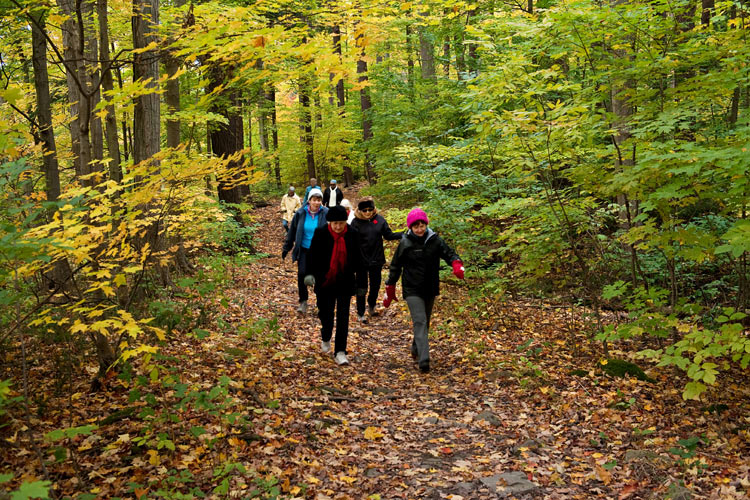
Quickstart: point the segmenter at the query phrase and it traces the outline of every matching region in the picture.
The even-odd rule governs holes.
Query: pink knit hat
[[[420,220],[426,224],[430,224],[426,213],[422,209],[418,208],[413,208],[409,213],[407,217],[407,227],[411,228],[412,225]]]

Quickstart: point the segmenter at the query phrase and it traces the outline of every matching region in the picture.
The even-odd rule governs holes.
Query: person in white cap
[[[288,191],[281,199],[280,210],[283,213],[282,218],[282,223],[285,235],[288,231],[289,225],[295,213],[301,206],[301,201],[299,197],[295,192],[295,188],[293,186],[289,186]]]
[[[322,206],[322,193],[317,187],[310,190],[308,202],[301,208],[296,211],[292,219],[281,254],[282,261],[291,250],[292,252],[292,261],[298,263],[298,283],[299,305],[297,311],[303,314],[307,313],[307,303],[309,296],[308,289],[303,280],[308,273],[308,254],[315,229],[327,225],[326,215],[329,209]]]
[[[331,179],[329,187],[324,191],[323,196],[323,205],[329,208],[340,205],[343,199],[343,193],[337,186],[337,182],[335,179]]]

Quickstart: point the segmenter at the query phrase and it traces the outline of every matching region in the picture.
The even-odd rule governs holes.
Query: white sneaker
[[[301,303],[300,301],[298,308],[297,307],[297,312],[304,314],[307,312],[307,301],[302,301]]]
[[[341,351],[335,354],[335,362],[339,365],[348,365],[349,363],[345,353]]]
[[[327,353],[331,351],[331,345],[330,341],[326,342],[327,341],[321,341],[321,349],[323,353]]]
[[[361,323],[366,323],[368,322],[366,317],[363,315],[358,315],[358,321]]]

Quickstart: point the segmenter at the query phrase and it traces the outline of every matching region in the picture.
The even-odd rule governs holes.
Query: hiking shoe
[[[324,353],[329,353],[331,350],[331,345],[330,341],[321,341],[321,351]]]
[[[358,315],[358,321],[361,323],[367,323],[368,321],[365,315]]]
[[[377,314],[375,306],[368,306],[368,312],[370,316],[376,316]]]
[[[350,363],[349,362],[346,355],[343,351],[339,351],[334,357],[335,361],[338,365],[347,365]]]
[[[428,373],[430,370],[430,364],[429,360],[426,360],[419,363],[419,370],[423,373]]]
[[[297,309],[297,312],[304,314],[307,312],[307,301],[301,301]]]

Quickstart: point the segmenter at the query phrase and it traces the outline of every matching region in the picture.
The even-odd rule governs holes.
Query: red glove
[[[463,263],[459,260],[454,260],[452,263],[453,270],[453,274],[459,279],[464,279],[464,270]]]
[[[386,285],[385,289],[386,291],[386,295],[383,301],[383,305],[386,309],[389,307],[392,301],[398,301],[395,290],[395,285]]]

